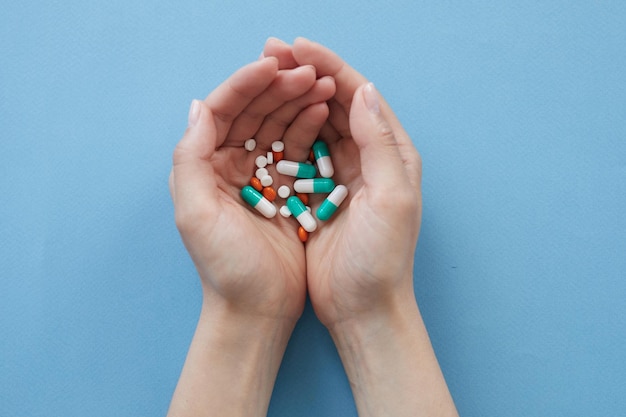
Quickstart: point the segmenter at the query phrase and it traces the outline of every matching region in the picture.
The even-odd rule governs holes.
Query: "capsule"
[[[313,232],[317,228],[317,224],[315,220],[311,214],[307,211],[306,207],[299,198],[295,196],[292,196],[287,199],[287,206],[293,215],[304,229],[308,232]]]
[[[312,149],[319,172],[322,177],[329,178],[334,174],[334,169],[333,165],[327,145],[321,141],[317,141],[313,143]]]
[[[305,243],[308,239],[308,233],[301,225],[298,229],[297,233],[299,238],[301,242]]]
[[[259,178],[255,177],[252,177],[250,181],[250,185],[255,189],[260,192],[263,188],[263,186]]]
[[[261,194],[252,187],[247,185],[242,188],[241,193],[243,200],[262,214],[267,218],[273,218],[277,212],[276,207]]]
[[[305,206],[309,204],[309,198],[308,194],[304,193],[296,193],[295,195],[302,201]]]
[[[313,179],[304,179],[296,180],[293,185],[294,190],[298,193],[329,193],[335,188],[335,184],[333,180],[329,178],[315,178]]]
[[[276,164],[276,169],[279,173],[290,176],[298,178],[314,178],[316,174],[316,170],[314,166],[302,163],[292,161],[282,160]]]
[[[262,194],[268,201],[273,202],[276,198],[277,194],[273,187],[269,186],[267,186],[262,189]]]
[[[329,219],[335,212],[339,206],[344,200],[347,196],[348,192],[347,188],[343,185],[337,185],[334,189],[320,205],[316,212],[318,219],[325,221]]]

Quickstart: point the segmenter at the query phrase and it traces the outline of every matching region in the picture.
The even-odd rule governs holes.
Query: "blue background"
[[[626,3],[621,1],[354,1],[280,2],[52,1],[0,2],[0,416],[164,416],[197,321],[201,299],[198,278],[175,229],[167,184],[173,148],[184,130],[191,98],[202,98],[238,67],[258,57],[267,36],[290,40],[303,35],[329,46],[373,81],[392,105],[424,157],[424,216],[415,269],[416,294],[448,384],[462,416],[613,416],[626,414],[626,66]],[[308,306],[288,346],[270,407],[270,416],[356,416],[348,383],[330,337]]]

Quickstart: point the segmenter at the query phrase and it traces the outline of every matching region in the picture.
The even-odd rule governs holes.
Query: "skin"
[[[235,73],[206,99],[191,106],[190,126],[174,152],[174,163],[170,183],[178,228],[203,282],[203,306],[198,326],[170,408],[170,416],[239,415],[265,415],[278,367],[291,331],[302,311],[307,291],[319,320],[329,329],[348,375],[360,416],[453,416],[458,415],[433,351],[415,299],[413,285],[413,260],[421,219],[421,160],[407,133],[373,85],[329,49],[300,37],[292,46],[273,38],[268,40],[260,59]],[[279,217],[269,220],[248,207],[239,199],[239,189],[248,182],[257,152],[246,153],[242,142],[253,135],[265,151],[276,137],[284,137],[286,159],[305,160],[315,138],[321,138],[328,144],[335,168],[334,182],[348,186],[349,195],[333,218],[319,226],[304,246],[297,238],[295,220]],[[321,202],[322,196],[312,196],[311,204],[314,208]]]

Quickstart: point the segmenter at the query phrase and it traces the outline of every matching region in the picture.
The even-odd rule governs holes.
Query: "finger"
[[[282,70],[278,72],[274,81],[269,85],[267,89],[257,96],[249,105],[245,107],[232,124],[224,144],[228,146],[242,146],[244,141],[254,135],[262,124],[266,116],[287,102],[300,96],[307,92],[315,84],[315,69],[311,66],[307,65],[290,70]]]
[[[215,150],[217,131],[211,111],[205,103],[199,100],[193,100],[189,115],[189,126],[181,140],[176,146],[173,155],[173,164],[171,178],[176,216],[178,224],[189,224],[188,219],[195,219],[198,211],[213,212],[217,199],[217,188],[213,168],[209,161]]]
[[[288,128],[302,110],[315,103],[321,103],[331,98],[335,91],[335,85],[332,77],[323,77],[315,82],[312,88],[304,94],[296,99],[286,103],[265,118],[261,127],[257,132],[255,136],[257,143],[260,147],[268,148],[273,141],[281,139]]]
[[[354,141],[359,149],[362,176],[365,184],[378,196],[388,192],[390,184],[401,190],[409,185],[408,176],[403,163],[395,133],[388,121],[380,110],[380,101],[377,92],[372,83],[368,83],[358,88],[355,94],[350,115],[350,124]]]
[[[339,104],[343,106],[346,113],[349,113],[352,99],[357,88],[368,81],[366,78],[351,67],[340,57],[335,53],[329,49],[319,44],[303,38],[298,38],[294,41],[293,50],[293,56],[299,65],[314,65],[316,69],[318,77],[329,75],[335,79],[337,86],[335,98]]]
[[[299,64],[310,64],[315,66],[318,76],[325,75],[332,75],[335,79],[337,92],[334,99],[339,105],[335,105],[331,100],[329,104],[330,110],[329,122],[342,137],[347,137],[346,119],[339,109],[343,109],[345,114],[349,114],[355,92],[359,86],[366,82],[366,78],[352,68],[335,53],[329,49],[319,44],[303,38],[299,38],[294,42],[293,54]],[[404,130],[401,124],[389,106],[383,98],[379,96],[380,102],[380,110],[394,131],[404,163],[410,174],[411,181],[418,189],[421,178],[421,160],[410,138]]]
[[[262,56],[267,57],[272,56],[278,59],[279,65],[279,69],[292,69],[298,66],[298,64],[293,56],[291,45],[275,37],[271,37],[266,40]]]
[[[329,109],[325,102],[311,105],[298,114],[296,118],[286,131],[283,140],[285,144],[285,158],[289,160],[298,161],[303,161],[307,159],[313,143],[317,137],[328,116]]]
[[[260,94],[274,81],[278,70],[278,60],[273,57],[269,57],[249,64],[238,70],[208,95],[205,102],[214,117],[217,137],[216,143],[219,147],[226,137],[233,122],[240,113]]]

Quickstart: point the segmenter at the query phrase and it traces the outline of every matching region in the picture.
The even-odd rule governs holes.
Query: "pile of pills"
[[[284,217],[294,216],[300,225],[297,232],[299,238],[302,242],[306,242],[309,234],[317,229],[317,223],[308,204],[309,194],[329,194],[316,211],[317,219],[324,221],[330,219],[347,195],[348,191],[344,185],[336,185],[332,179],[334,169],[327,145],[323,142],[318,140],[313,144],[308,161],[300,162],[284,160],[284,143],[280,141],[272,142],[271,150],[256,157],[255,162],[256,170],[250,180],[250,184],[243,187],[241,193],[242,199],[267,218],[272,218],[279,212]],[[296,178],[292,185],[294,194],[288,185],[281,185],[276,191],[273,186],[274,180],[267,168],[274,163],[276,171],[281,174]],[[256,140],[251,138],[245,141],[244,148],[249,152],[256,150]],[[275,203],[279,198],[287,201],[277,210]],[[316,177],[318,170],[321,178]]]

